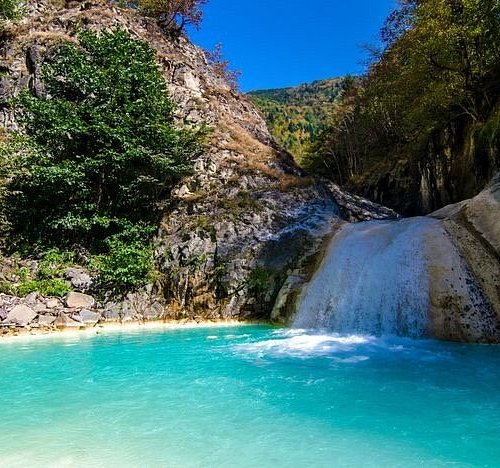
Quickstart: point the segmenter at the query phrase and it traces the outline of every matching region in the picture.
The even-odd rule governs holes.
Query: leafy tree
[[[460,119],[479,125],[483,124],[494,110],[500,95],[500,0],[401,0],[399,8],[390,15],[382,31],[384,49],[371,65],[366,76],[359,80],[353,93],[344,93],[344,100],[337,108],[328,128],[320,136],[308,158],[313,167],[326,167],[331,177],[345,183],[374,172],[380,173],[407,157],[413,166],[420,164],[434,135]]]
[[[39,99],[25,92],[16,102],[30,142],[30,150],[24,150],[14,158],[15,172],[7,186],[6,205],[11,226],[11,236],[21,248],[29,251],[54,246],[65,248],[78,244],[95,253],[109,252],[108,238],[125,232],[136,242],[149,242],[173,185],[191,169],[191,161],[201,150],[201,131],[176,128],[173,115],[174,107],[168,96],[166,84],[158,68],[153,49],[145,42],[133,39],[124,30],[116,29],[98,33],[87,31],[79,34],[79,44],[65,43],[52,50],[43,66],[42,73],[46,96]]]
[[[231,69],[229,60],[225,59],[223,53],[222,48],[222,44],[218,43],[215,47],[213,51],[205,50],[205,54],[209,63],[213,68],[216,73],[225,80],[234,91],[238,91],[239,87],[239,79],[241,75],[240,71]]]
[[[147,14],[157,17],[161,25],[166,29],[176,29],[180,31],[188,24],[198,27],[201,23],[203,14],[201,9],[207,0],[138,0],[137,3]]]
[[[319,81],[290,88],[265,90],[249,92],[249,96],[262,113],[266,120],[273,137],[286,149],[291,152],[300,164],[305,164],[304,157],[311,142],[311,138],[315,138],[335,107],[341,92],[341,80],[332,79]]]

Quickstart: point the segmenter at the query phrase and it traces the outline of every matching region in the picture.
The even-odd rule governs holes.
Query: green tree
[[[377,54],[366,76],[357,82],[355,92],[344,93],[344,100],[337,108],[328,128],[320,136],[308,158],[313,167],[327,167],[331,177],[345,183],[370,173],[380,173],[397,164],[399,160],[409,157],[411,164],[418,165],[435,134],[459,119],[477,123],[485,122],[494,109],[500,95],[500,0],[401,0],[398,9],[390,15],[382,31],[384,49]]]
[[[46,96],[39,99],[25,92],[16,102],[32,149],[19,153],[14,159],[15,173],[8,184],[5,200],[11,226],[11,237],[17,240],[17,245],[29,251],[49,246],[66,247],[78,244],[97,254],[109,250],[108,238],[124,232],[133,233],[134,242],[146,242],[150,239],[174,184],[191,170],[191,161],[202,149],[200,130],[178,129],[174,124],[173,105],[168,96],[166,83],[158,68],[153,49],[145,42],[133,39],[124,30],[116,29],[99,33],[87,31],[80,34],[78,44],[66,43],[52,50],[44,64],[42,74]]]
[[[188,23],[197,27],[201,24],[203,14],[201,8],[206,2],[206,0],[137,0],[137,4],[149,15],[157,17],[162,27],[168,30],[175,29],[181,31]]]

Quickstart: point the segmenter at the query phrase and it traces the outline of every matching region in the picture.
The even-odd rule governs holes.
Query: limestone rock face
[[[448,206],[430,215],[440,219],[467,265],[479,295],[483,296],[493,320],[500,325],[500,175],[497,175],[493,181],[487,188],[474,198],[457,204]],[[465,319],[460,321],[461,325],[452,332],[444,332],[445,336],[451,334],[459,335],[470,329],[478,329],[482,320],[480,316],[471,316],[471,309],[467,307],[459,308]]]
[[[92,296],[81,293],[75,292],[70,292],[67,296],[65,301],[67,307],[72,308],[86,308],[90,309],[94,307],[95,303],[95,299]]]
[[[26,305],[21,304],[15,306],[6,316],[5,322],[8,323],[16,324],[20,326],[26,326],[32,322],[36,318],[37,314],[36,312]]]

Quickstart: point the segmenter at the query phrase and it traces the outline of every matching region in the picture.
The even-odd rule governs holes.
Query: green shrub
[[[54,49],[41,69],[48,98],[38,98],[25,93],[15,102],[22,114],[26,132],[34,143],[35,149],[17,159],[15,175],[9,185],[10,195],[8,202],[12,231],[19,244],[32,249],[35,244],[40,250],[51,246],[68,247],[78,244],[99,253],[106,247],[104,239],[121,232],[131,224],[140,223],[156,224],[161,213],[160,206],[168,199],[172,186],[191,169],[191,162],[201,149],[201,136],[199,131],[175,129],[173,117],[174,107],[168,96],[166,84],[156,62],[154,50],[145,42],[133,39],[122,29],[96,33],[87,31],[79,34],[79,44],[66,43]]]
[[[15,294],[14,288],[12,283],[8,281],[0,281],[0,293],[2,294],[11,295]]]
[[[16,20],[20,18],[22,14],[22,5],[20,0],[0,0],[0,27],[3,22],[9,20]]]
[[[98,32],[85,31],[78,35],[79,44],[67,43],[58,46],[48,54],[41,70],[47,97],[35,97],[26,92],[14,100],[28,138],[21,151],[17,149],[8,155],[10,173],[2,193],[1,204],[11,248],[30,255],[56,248],[66,250],[81,247],[92,255],[102,281],[122,286],[138,286],[148,282],[153,263],[150,244],[173,186],[185,175],[191,171],[193,159],[202,151],[205,131],[201,129],[179,129],[174,120],[174,106],[167,93],[167,86],[156,61],[155,52],[146,42],[134,39],[123,29]],[[58,276],[64,260],[57,251],[49,250],[41,261],[38,281],[49,280]]]
[[[37,278],[41,280],[45,280],[57,278],[62,276],[65,268],[74,263],[74,255],[69,252],[62,252],[56,248],[52,248],[43,254],[39,263],[37,273]]]
[[[261,294],[266,292],[270,288],[270,284],[272,273],[268,270],[259,266],[257,266],[251,271],[249,276],[247,282],[248,289],[256,293]]]
[[[97,256],[92,260],[92,265],[99,273],[99,280],[104,283],[108,283],[126,289],[130,287],[144,286],[154,278],[154,266],[153,253],[149,244],[145,245],[139,242],[124,242],[118,239],[113,239],[108,242],[109,246],[109,254]]]
[[[45,279],[43,280],[28,280],[12,288],[12,291],[17,295],[23,297],[34,292],[38,292],[44,296],[50,296],[63,297],[73,290],[71,286],[67,281],[60,279]]]
[[[18,283],[8,282],[4,282],[0,287],[0,292],[21,296],[25,296],[33,292],[38,292],[45,296],[55,296],[62,297],[72,290],[70,283],[63,278],[65,268],[71,265],[73,256],[71,253],[61,252],[57,249],[50,249],[42,255],[38,263],[38,268],[33,270],[26,266],[19,267],[14,273],[17,278]]]

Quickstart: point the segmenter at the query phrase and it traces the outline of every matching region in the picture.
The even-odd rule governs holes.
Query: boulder
[[[62,312],[55,320],[53,323],[53,325],[59,328],[79,328],[83,326],[83,324],[74,320]]]
[[[89,289],[91,285],[92,281],[91,277],[85,270],[77,268],[69,268],[64,271],[65,276],[71,283],[74,288],[80,291],[85,291]]]
[[[50,298],[46,300],[46,307],[49,309],[53,309],[58,307],[61,306],[61,302],[59,299],[55,298]]]
[[[40,295],[38,292],[34,292],[29,294],[25,297],[24,301],[28,306],[33,308],[39,303],[39,299]]]
[[[72,292],[67,295],[65,302],[67,307],[71,308],[75,308],[90,309],[94,307],[95,303],[95,299],[91,296],[86,294],[76,292]]]
[[[57,317],[52,315],[40,315],[38,318],[38,324],[41,326],[51,326],[55,321]]]
[[[40,313],[41,313],[47,310],[47,308],[45,304],[39,301],[37,301],[32,307],[35,312]]]
[[[105,309],[103,312],[103,317],[106,321],[111,322],[117,322],[121,321],[121,318],[123,313],[121,304],[111,302],[107,304],[106,305]]]
[[[82,309],[79,313],[72,316],[73,319],[86,325],[95,325],[100,320],[101,316],[98,312],[93,312],[87,309]]]
[[[5,320],[8,323],[14,323],[20,326],[26,326],[36,318],[37,313],[27,306],[22,304],[20,304],[11,309],[7,316]]]

